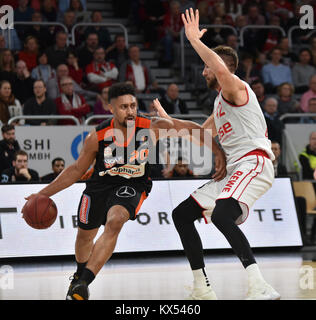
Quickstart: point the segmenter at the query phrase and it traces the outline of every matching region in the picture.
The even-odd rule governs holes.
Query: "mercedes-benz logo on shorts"
[[[129,186],[123,186],[119,188],[116,193],[116,196],[125,198],[130,197],[134,197],[136,194],[136,190]]]

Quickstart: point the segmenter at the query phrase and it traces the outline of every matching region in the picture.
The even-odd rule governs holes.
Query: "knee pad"
[[[240,215],[242,214],[242,210],[240,206],[238,201],[233,198],[229,198],[225,199],[220,199],[216,201],[216,204],[211,217],[211,220],[215,226],[224,223],[228,220],[235,222]]]

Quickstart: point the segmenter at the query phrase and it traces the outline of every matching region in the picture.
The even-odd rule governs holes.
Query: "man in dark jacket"
[[[6,169],[12,167],[12,162],[14,159],[14,154],[21,149],[18,142],[15,137],[15,129],[13,125],[3,125],[1,129],[3,138],[4,139],[0,141],[0,173]]]
[[[2,172],[1,177],[1,181],[2,183],[13,182],[24,182],[39,181],[39,176],[37,172],[35,170],[28,168],[28,155],[25,151],[21,150],[17,152],[16,151],[15,156],[13,162],[13,167],[8,169],[6,169]]]
[[[187,114],[188,112],[185,101],[179,98],[179,89],[177,85],[178,84],[172,83],[168,86],[166,94],[161,100],[161,104],[164,108],[167,113],[170,114]]]
[[[309,139],[309,143],[304,150],[300,153],[299,158],[300,162],[302,166],[303,175],[303,179],[313,180],[314,179],[313,175],[316,168],[316,131],[313,131],[310,135]]]

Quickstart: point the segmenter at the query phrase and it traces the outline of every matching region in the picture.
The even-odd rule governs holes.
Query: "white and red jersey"
[[[221,89],[214,103],[214,120],[220,142],[226,154],[227,159],[227,163],[233,163],[250,152],[258,149],[266,152],[271,160],[274,160],[274,155],[271,149],[271,142],[268,138],[268,135],[266,122],[255,94],[247,83],[243,81],[247,94],[247,100],[245,104],[237,106],[233,105],[224,98]]]

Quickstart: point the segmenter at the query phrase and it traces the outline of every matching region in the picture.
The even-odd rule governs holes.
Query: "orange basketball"
[[[44,229],[48,228],[55,222],[57,215],[57,209],[56,205],[53,200],[46,196],[41,194],[37,194],[37,195],[28,200],[22,209],[23,217],[29,226],[36,229]]]

